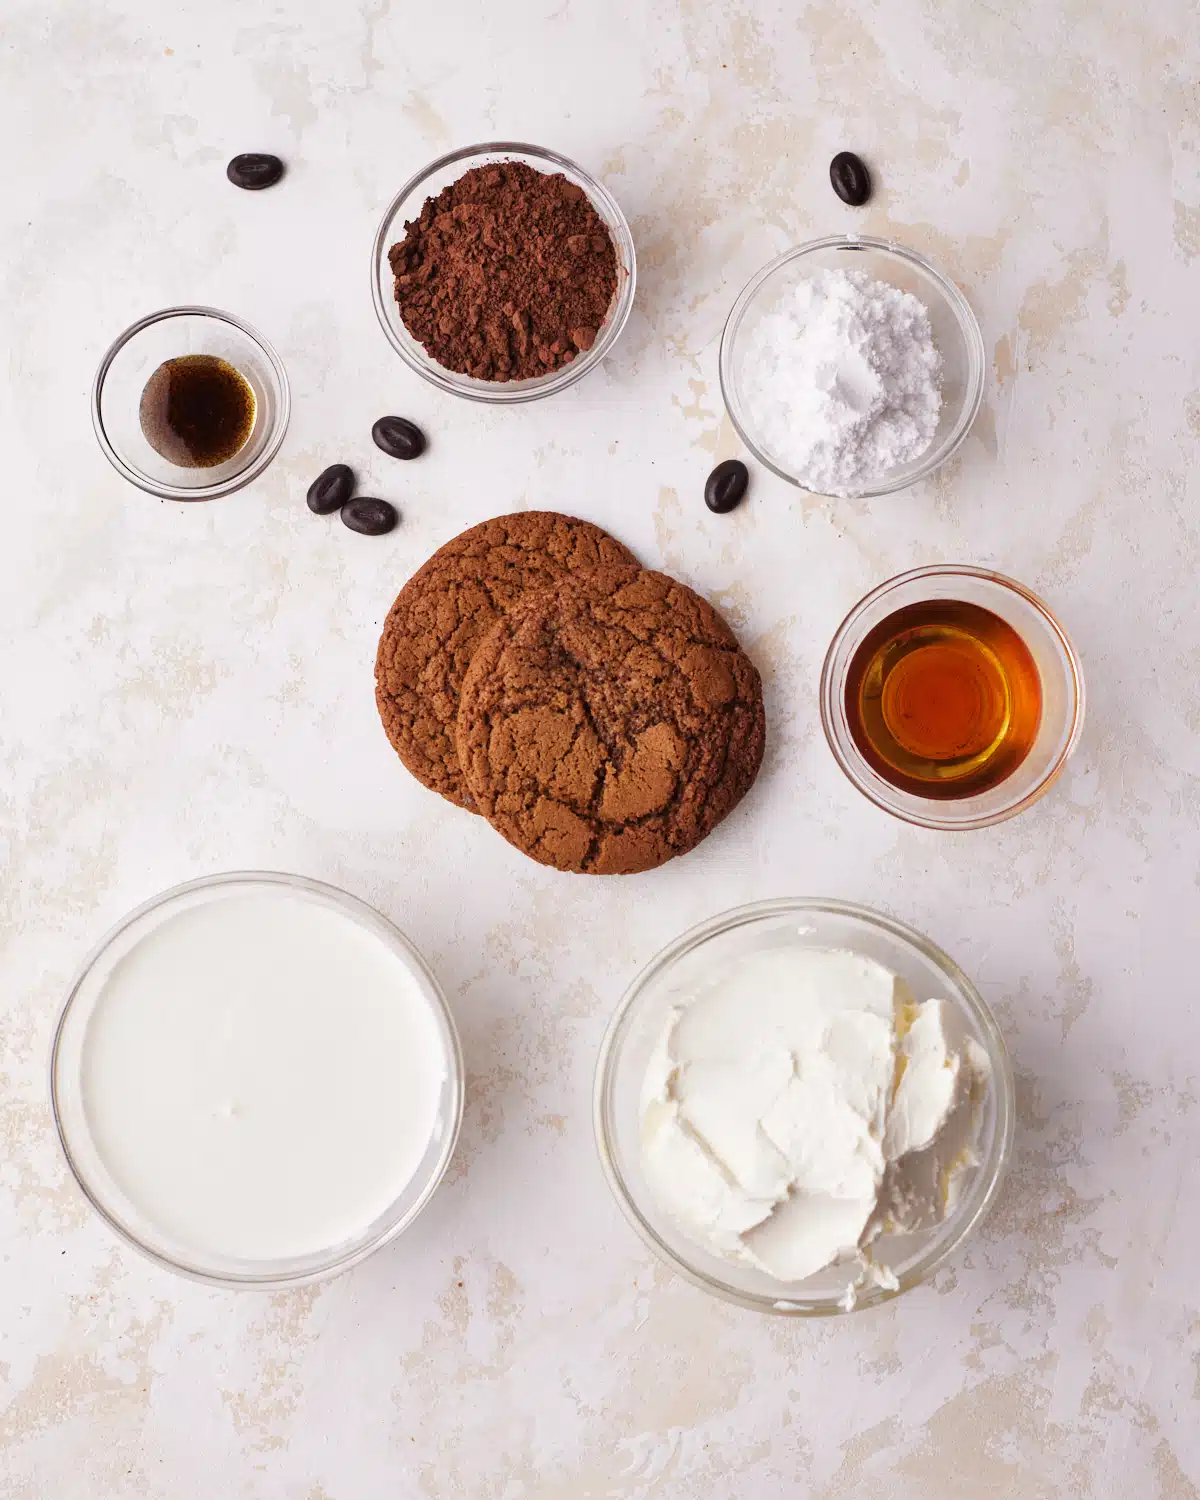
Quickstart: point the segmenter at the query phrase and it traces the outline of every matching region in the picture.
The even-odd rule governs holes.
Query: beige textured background
[[[967,1],[508,0],[498,3],[0,0],[0,394],[5,504],[0,576],[0,1494],[4,1500],[392,1500],[694,1497],[698,1500],[1193,1497],[1200,1494],[1200,1294],[1197,1290],[1200,995],[1200,487],[1192,472],[1200,426],[1200,27],[1192,0],[1046,0],[1038,6]],[[1017,1163],[999,1211],[951,1269],[886,1311],[819,1327],[763,1319],[711,1302],[652,1263],[609,1200],[590,1142],[589,1080],[600,1031],[624,986],[664,940],[718,908],[786,892],[842,895],[880,905],[927,931],[967,967],[1005,1023],[1021,1081]],[[45,1062],[69,973],[108,923],[159,888],[208,871],[251,865],[297,869],[376,901],[410,933],[441,974],[464,1034],[471,1078],[463,1146],[450,1180],[409,1235],[342,1281],[291,1296],[235,1296],[179,1283],[116,1246],[66,1179],[47,1112]],[[545,873],[407,779],[378,731],[369,685],[375,634],[394,591],[417,563],[461,526],[523,504],[577,510],[713,597],[742,631],[768,682],[771,746],[759,787],[696,854],[648,877],[594,883]],[[937,258],[971,296],[991,355],[985,411],[960,457],[929,486],[871,504],[808,500],[761,475],[740,512],[715,519],[699,497],[711,461],[736,451],[714,379],[720,322],[744,278],[787,244],[851,226],[891,234]],[[814,700],[819,660],[840,616],[869,587],[904,567],[944,559],[996,565],[1044,593],[1072,629],[1089,674],[1090,720],[1073,768],[1049,800],[1006,827],[952,839],[905,829],[857,798],[823,747]],[[401,367],[375,326],[367,285],[368,246],[382,208],[405,177],[444,148],[498,135],[544,142],[600,172],[632,218],[643,274],[631,327],[607,367],[555,402],[493,413],[437,396]],[[261,325],[290,368],[296,409],[282,458],[253,489],[209,506],[163,505],[121,484],[98,453],[87,420],[87,389],[102,348],[134,317],[174,301],[211,301]],[[302,491],[335,458],[403,506],[404,527],[375,542],[308,515]],[[403,470],[371,449],[369,426],[385,410],[417,418],[434,439],[427,459]],[[846,145],[869,154],[880,186],[870,210],[852,214],[828,190],[827,159]],[[225,183],[224,161],[242,149],[278,149],[290,163],[283,186],[255,197]]]

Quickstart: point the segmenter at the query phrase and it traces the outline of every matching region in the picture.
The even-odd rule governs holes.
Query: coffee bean
[[[327,467],[313,482],[307,492],[307,503],[310,510],[319,515],[326,515],[341,509],[352,496],[354,485],[354,475],[347,465],[338,463]]]
[[[372,428],[372,437],[376,445],[388,455],[401,460],[416,459],[426,448],[426,439],[420,428],[406,419],[396,416],[385,416],[377,420]]]
[[[284,171],[284,164],[277,156],[261,153],[245,153],[234,157],[228,164],[226,174],[229,181],[240,188],[255,191],[268,188],[279,181]]]
[[[397,510],[389,502],[376,498],[356,497],[341,507],[341,519],[348,528],[361,534],[374,536],[388,533],[397,525],[399,518]]]
[[[705,503],[711,511],[721,514],[729,512],[738,506],[746,494],[749,481],[749,473],[745,464],[739,460],[731,459],[718,464],[710,474],[705,485]]]
[[[867,168],[858,156],[850,152],[840,152],[832,159],[829,171],[833,189],[844,202],[852,206],[860,206],[866,203],[871,195],[872,185]]]

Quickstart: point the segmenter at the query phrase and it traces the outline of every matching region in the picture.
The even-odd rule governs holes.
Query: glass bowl
[[[371,284],[376,313],[387,340],[410,368],[440,389],[469,400],[497,404],[521,403],[552,395],[579,381],[611,351],[627,320],[633,304],[636,281],[636,258],[632,236],[623,212],[606,188],[573,162],[549,150],[522,143],[494,142],[466,147],[439,158],[408,181],[389,205],[376,235],[372,253]],[[449,370],[437,363],[410,333],[401,318],[394,294],[394,280],[387,251],[402,238],[406,222],[417,218],[426,199],[441,192],[469,170],[496,162],[521,162],[540,172],[560,173],[584,191],[611,234],[617,257],[617,286],[609,312],[591,348],[557,370],[530,379],[506,381],[483,380]]]
[[[862,907],[833,900],[787,898],[745,906],[714,917],[679,937],[650,963],[626,993],[604,1036],[596,1076],[594,1100],[595,1130],[603,1168],[620,1207],[645,1242],[667,1265],[708,1292],[756,1311],[797,1316],[831,1316],[880,1304],[929,1279],[979,1224],[996,1199],[1011,1150],[1015,1114],[1014,1075],[997,1022],[968,978],[938,947],[905,925]],[[896,1287],[865,1286],[849,1308],[846,1289],[857,1279],[852,1264],[834,1265],[796,1284],[783,1283],[756,1268],[713,1255],[692,1241],[659,1206],[641,1168],[640,1096],[647,1065],[671,1009],[687,988],[717,964],[765,947],[793,946],[822,949],[847,949],[874,959],[907,981],[917,999],[941,998],[953,1006],[990,1061],[991,1081],[981,1112],[977,1145],[980,1165],[964,1184],[950,1215],[936,1227],[915,1234],[882,1236],[872,1245],[872,1257],[895,1274]]]
[[[71,987],[57,1027],[51,1061],[51,1099],[57,1131],[69,1168],[92,1207],[125,1242],[167,1269],[199,1281],[222,1286],[273,1289],[305,1284],[341,1273],[395,1238],[416,1218],[443,1177],[455,1147],[462,1118],[464,1095],[464,1063],[453,1019],[434,976],[406,937],[373,908],[334,887],[293,875],[267,872],[238,872],[207,877],[168,890],[133,911],[109,933],[87,959]],[[137,1205],[108,1168],[89,1123],[84,1085],[88,1028],[114,969],[160,924],[198,905],[235,894],[277,893],[281,890],[335,913],[376,939],[400,960],[427,1002],[443,1054],[445,1070],[431,1136],[421,1160],[400,1193],[375,1220],[356,1233],[322,1249],[285,1259],[238,1259],[182,1242]],[[179,1161],[179,1171],[188,1171],[187,1160]]]
[[[1065,631],[1045,604],[1027,588],[1003,575],[970,566],[939,565],[910,571],[885,582],[856,605],[839,628],[829,648],[821,673],[820,698],[822,725],[836,761],[860,792],[881,808],[910,823],[930,829],[955,831],[982,828],[1018,814],[1042,796],[1057,779],[1078,742],[1084,717],[1085,691],[1081,664]],[[864,757],[850,731],[845,704],[847,678],[857,650],[869,632],[888,616],[910,604],[939,599],[963,601],[984,607],[1011,625],[1031,652],[1038,671],[1042,696],[1040,725],[1028,754],[1008,777],[990,790],[952,800],[937,800],[895,787],[878,773]]]
[[[775,474],[804,490],[806,486],[763,437],[760,418],[745,398],[745,374],[755,332],[763,315],[772,312],[803,279],[823,270],[860,271],[917,297],[928,310],[933,337],[942,358],[941,384],[942,404],[937,430],[926,452],[857,488],[838,491],[851,499],[889,494],[924,479],[945,462],[963,441],[977,414],[984,388],[985,350],[976,317],[959,289],[924,257],[891,241],[854,235],[825,237],[788,250],[758,272],[739,295],[725,324],[720,347],[719,369],[722,392],[731,421],[754,456]]]
[[[290,417],[290,392],[286,373],[277,353],[259,332],[230,314],[202,306],[180,306],[151,314],[128,328],[105,353],[92,387],[92,422],[102,450],[117,471],[139,488],[162,498],[191,501],[212,499],[238,490],[264,472],[280,449]],[[214,355],[233,365],[250,385],[256,398],[252,432],[238,452],[219,466],[192,469],[173,464],[150,445],[141,428],[139,411],[142,393],[151,375],[167,359],[194,354]]]

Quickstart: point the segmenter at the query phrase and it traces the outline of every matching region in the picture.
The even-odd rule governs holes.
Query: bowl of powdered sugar
[[[835,236],[793,248],[762,269],[739,295],[723,331],[720,360],[722,390],[729,414],[742,439],[764,465],[801,488],[823,495],[861,497],[891,493],[927,477],[959,447],[977,414],[983,391],[984,349],[978,322],[959,289],[923,257],[891,242],[860,236]]]

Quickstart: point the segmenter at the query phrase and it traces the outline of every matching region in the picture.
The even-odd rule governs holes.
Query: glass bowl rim
[[[784,897],[752,902],[721,912],[691,927],[660,950],[632,980],[605,1030],[596,1065],[593,1089],[593,1128],[602,1170],[619,1208],[646,1246],[673,1271],[701,1289],[744,1308],[773,1315],[799,1317],[836,1317],[878,1306],[929,1280],[965,1243],[990,1212],[1001,1190],[1011,1159],[1015,1129],[1015,1078],[1008,1048],[994,1014],[963,970],[938,946],[909,925],[864,905],[834,898]],[[824,1298],[810,1302],[782,1291],[777,1298],[741,1290],[688,1263],[656,1233],[626,1185],[613,1144],[614,1131],[610,1121],[609,1097],[617,1058],[639,1000],[649,985],[682,957],[711,938],[756,921],[789,914],[826,915],[860,921],[917,950],[938,968],[983,1038],[991,1067],[997,1115],[991,1154],[977,1169],[988,1176],[974,1208],[942,1243],[928,1252],[901,1278],[896,1288],[869,1287],[861,1291],[850,1309]]]
[[[637,275],[635,243],[627,218],[613,194],[602,183],[573,160],[549,149],[525,142],[489,141],[462,147],[442,155],[414,174],[388,203],[373,240],[371,270],[371,293],[377,319],[390,345],[409,368],[440,390],[467,400],[489,405],[516,405],[553,395],[582,379],[610,352],[626,325],[634,303]],[[610,318],[590,350],[541,379],[544,383],[504,392],[505,382],[497,382],[495,392],[464,385],[458,373],[444,370],[430,359],[430,367],[421,362],[395,333],[388,314],[390,305],[380,272],[393,222],[403,202],[418,191],[426,181],[453,164],[472,157],[498,154],[529,156],[573,173],[585,184],[588,194],[599,201],[620,229],[623,243],[613,236],[619,259],[627,251],[629,263]]]
[[[737,433],[759,463],[803,492],[824,499],[870,499],[894,493],[923,481],[948,461],[964,442],[981,408],[986,382],[986,351],[977,317],[964,294],[948,275],[922,254],[891,239],[853,233],[824,236],[787,249],[758,270],[740,291],[722,327],[718,364],[719,382],[725,409]],[[735,336],[748,306],[765,282],[782,267],[816,252],[832,249],[870,249],[913,264],[927,274],[940,289],[955,315],[966,344],[972,376],[970,390],[957,423],[940,457],[922,463],[905,478],[880,481],[845,495],[831,497],[808,488],[764,453],[736,416],[729,396],[734,384],[731,365]]]
[[[1086,707],[1086,690],[1082,664],[1065,628],[1042,598],[1017,580],[993,570],[967,564],[936,564],[908,570],[879,584],[855,604],[836,629],[823,661],[818,694],[822,727],[829,748],[837,764],[855,788],[878,808],[911,825],[941,832],[968,832],[1002,823],[1031,807],[1056,783],[1076,749],[1082,732]],[[1041,617],[1063,652],[1073,693],[1073,715],[1065,743],[1047,773],[1021,798],[992,812],[965,819],[947,819],[934,810],[940,805],[931,800],[928,814],[897,806],[861,772],[857,762],[849,763],[833,730],[845,676],[834,682],[833,662],[846,636],[865,611],[892,591],[922,578],[970,578],[1019,595]]]
[[[92,1210],[125,1244],[160,1267],[193,1281],[222,1288],[272,1291],[307,1285],[330,1279],[354,1267],[400,1235],[424,1210],[449,1168],[461,1132],[465,1102],[465,1065],[460,1036],[447,1000],[435,974],[410,939],[377,908],[333,884],[281,871],[247,869],[221,872],[180,883],[154,895],[121,917],[90,950],[72,977],[55,1028],[49,1062],[50,1103],[59,1146],[72,1177]],[[191,893],[238,884],[254,889],[281,888],[304,890],[330,903],[356,922],[382,923],[426,982],[447,1042],[447,1093],[452,1097],[452,1118],[434,1168],[408,1212],[376,1236],[346,1254],[296,1272],[245,1274],[217,1272],[181,1262],[144,1243],[103,1204],[78,1164],[70,1144],[60,1105],[59,1056],[64,1032],[80,990],[96,964],[122,934],[161,907]]]
[[[180,304],[144,316],[128,327],[112,342],[103,355],[92,384],[91,409],[93,428],[101,449],[112,466],[127,480],[138,488],[160,498],[188,501],[213,499],[236,492],[263,473],[277,455],[287,432],[291,410],[290,386],[284,365],[274,347],[258,330],[241,318],[213,307],[199,304]],[[274,429],[263,449],[246,468],[213,485],[187,488],[157,481],[131,465],[116,451],[105,429],[100,400],[109,371],[119,352],[141,332],[159,322],[181,316],[208,318],[234,327],[259,348],[272,370],[278,388],[278,406],[274,420]]]

